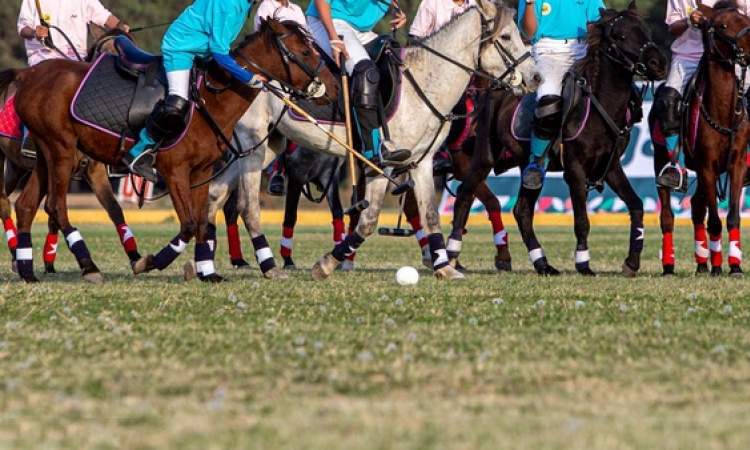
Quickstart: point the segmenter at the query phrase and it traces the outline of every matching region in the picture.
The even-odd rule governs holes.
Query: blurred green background
[[[192,2],[188,0],[144,0],[140,1],[124,0],[101,0],[103,4],[119,17],[135,27],[166,22],[176,17],[185,6]],[[22,0],[0,0],[0,67],[23,67],[26,62],[25,53],[22,41],[17,35],[16,28],[16,21]],[[638,4],[642,14],[653,30],[655,41],[668,46],[669,37],[663,22],[666,4],[666,0],[640,0]],[[153,51],[158,50],[160,40],[165,28],[159,28],[138,33],[137,38],[138,43],[144,47]],[[420,0],[400,0],[401,7],[412,17],[416,11]],[[605,2],[609,7],[622,8],[626,6],[629,0],[610,0]],[[307,6],[308,0],[297,1],[303,8]],[[381,31],[386,32],[387,28],[384,21]],[[514,1],[507,4],[515,7],[518,3]],[[252,23],[248,20],[248,32]]]

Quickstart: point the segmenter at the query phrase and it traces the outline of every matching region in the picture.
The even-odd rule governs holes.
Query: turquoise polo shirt
[[[195,57],[208,57],[213,53],[229,55],[231,44],[238,36],[248,16],[251,4],[246,0],[195,0],[195,2],[186,8],[182,13],[169,27],[162,41],[162,52],[164,56],[164,66],[167,71],[186,70],[191,68]]]
[[[386,0],[327,0],[331,7],[331,14],[332,18],[342,20],[350,24],[357,30],[363,32],[371,31],[375,26],[385,15],[389,8],[390,2]],[[319,12],[315,6],[315,2],[311,0],[306,12],[306,15],[313,17],[320,18]]]
[[[540,39],[545,38],[562,40],[569,39],[581,39],[586,37],[588,23],[601,19],[599,9],[604,7],[603,0],[536,0],[535,6],[538,25],[536,33],[531,39],[534,44]],[[521,30],[526,8],[525,3],[519,6],[518,23]]]

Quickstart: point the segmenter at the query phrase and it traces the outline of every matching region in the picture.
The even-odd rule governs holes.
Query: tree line
[[[158,24],[172,20],[192,1],[188,0],[146,0],[135,2],[131,0],[99,0],[116,15],[134,27],[138,27]],[[21,0],[0,0],[0,68],[23,67],[26,63],[26,57],[22,39],[17,35],[16,24]],[[656,42],[668,44],[669,38],[664,23],[666,0],[639,0],[638,5],[646,21],[653,31]],[[158,51],[160,41],[165,29],[165,27],[142,31],[135,36],[138,44],[151,51]],[[401,7],[410,17],[414,16],[420,0],[400,0]],[[630,0],[604,0],[609,7],[624,8]],[[248,21],[245,32],[251,32],[252,21]],[[304,9],[309,0],[297,1]],[[387,25],[383,23],[379,31],[387,32]],[[515,7],[518,3],[514,1],[507,4]]]

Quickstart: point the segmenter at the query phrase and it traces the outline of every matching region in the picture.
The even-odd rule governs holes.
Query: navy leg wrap
[[[262,272],[264,273],[276,267],[272,251],[264,235],[261,235],[252,239],[252,244],[255,250],[256,260]]]
[[[33,269],[32,243],[31,234],[27,232],[18,234],[18,242],[16,250],[16,258],[19,275],[25,280],[34,276]]]
[[[630,242],[629,253],[641,253],[643,249],[644,243],[644,227],[642,223],[635,223],[631,225],[630,234]]]
[[[179,236],[172,239],[168,245],[166,246],[155,255],[153,261],[155,267],[160,270],[164,269],[172,263],[185,249],[187,243],[181,240]]]
[[[347,235],[345,239],[334,247],[332,254],[334,258],[341,262],[345,260],[347,256],[354,254],[360,246],[365,240],[365,239],[355,232],[350,233],[352,234]]]
[[[439,233],[435,233],[428,235],[428,240],[433,267],[434,270],[447,266],[449,262],[444,240],[443,235]]]
[[[209,276],[215,273],[215,268],[213,258],[213,253],[210,245],[207,241],[206,243],[196,243],[195,250],[195,258],[196,270],[201,277]]]
[[[91,261],[91,256],[87,247],[79,231],[75,228],[68,228],[63,230],[67,244],[70,250],[74,255],[80,266],[82,262]]]
[[[207,228],[207,243],[209,247],[211,254],[210,259],[213,260],[215,259],[215,255],[217,242],[216,235],[216,225],[208,223]],[[196,261],[198,261],[197,254],[196,255]]]

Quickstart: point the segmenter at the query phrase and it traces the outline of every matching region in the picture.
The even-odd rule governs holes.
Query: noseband
[[[634,75],[645,78],[647,75],[647,67],[644,56],[649,49],[659,49],[654,41],[650,39],[639,48],[637,55],[631,55],[616,44],[616,39],[613,37],[614,27],[620,20],[624,19],[624,15],[620,14],[605,23],[606,27],[604,33],[604,37],[607,42],[605,54],[609,59],[623,67]]]

